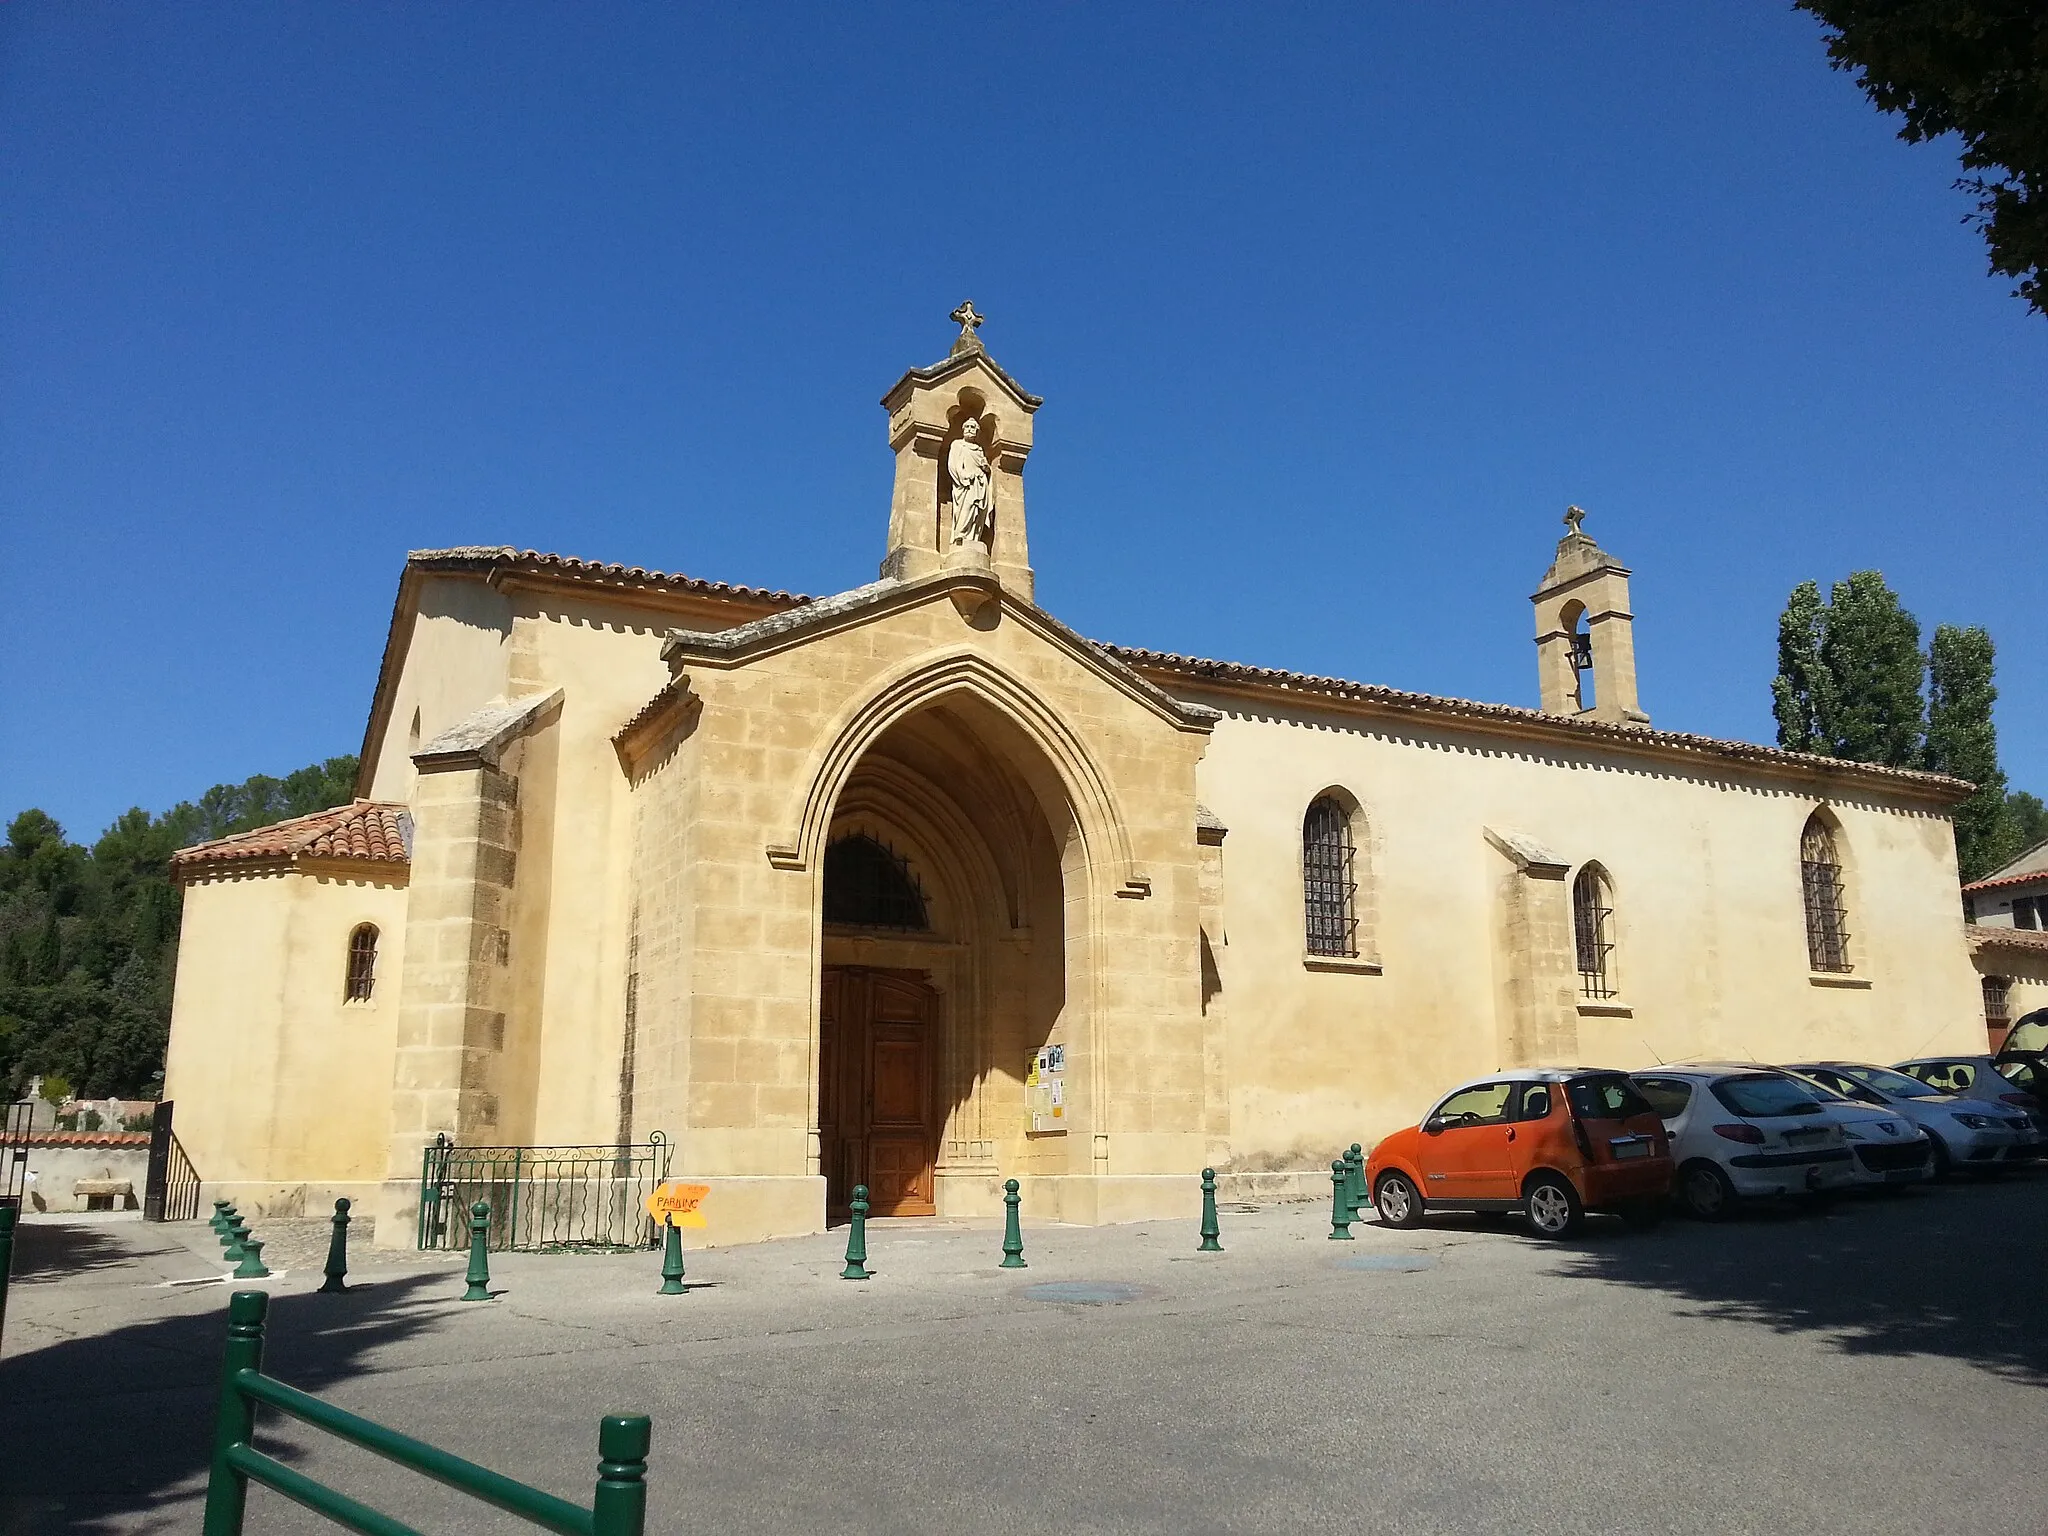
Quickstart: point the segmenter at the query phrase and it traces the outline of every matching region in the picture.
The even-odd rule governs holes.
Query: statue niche
[[[938,494],[942,548],[948,551],[965,551],[986,558],[993,548],[995,509],[993,468],[988,454],[995,437],[995,417],[985,411],[985,403],[975,391],[962,394],[960,405],[948,414],[948,438],[938,466]]]

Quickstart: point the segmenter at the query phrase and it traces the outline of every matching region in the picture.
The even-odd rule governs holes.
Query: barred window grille
[[[1357,955],[1357,921],[1355,913],[1355,851],[1350,817],[1343,805],[1327,795],[1312,802],[1303,823],[1303,854],[1306,950],[1311,955],[1349,958]]]
[[[1816,972],[1847,973],[1850,969],[1847,946],[1849,936],[1841,866],[1832,832],[1817,815],[1809,820],[1801,838],[1802,881],[1810,967]]]
[[[374,990],[378,932],[374,925],[362,924],[352,932],[349,943],[346,991],[346,1000],[353,1002],[370,1001]]]
[[[1605,875],[1598,865],[1588,864],[1576,877],[1573,888],[1573,906],[1575,949],[1582,996],[1601,1000],[1615,995],[1611,969],[1611,957],[1614,949],[1612,896]]]
[[[883,843],[864,834],[852,835],[832,844],[826,851],[824,867],[824,920],[831,924],[922,931],[929,927],[926,899],[906,861]]]
[[[1988,1029],[2003,1030],[2010,1024],[2010,1008],[2009,979],[2001,976],[1984,976],[1981,981],[1985,1021]]]

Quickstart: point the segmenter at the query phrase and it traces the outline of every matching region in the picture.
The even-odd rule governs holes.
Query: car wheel
[[[1423,1217],[1423,1202],[1417,1189],[1407,1176],[1398,1172],[1389,1172],[1382,1175],[1375,1188],[1374,1202],[1383,1224],[1398,1229],[1411,1229],[1420,1225]]]
[[[1531,1226],[1539,1236],[1552,1239],[1567,1237],[1579,1228],[1583,1219],[1583,1207],[1576,1191],[1568,1181],[1556,1175],[1540,1175],[1527,1188],[1524,1201],[1525,1211]]]
[[[1951,1154],[1942,1139],[1931,1131],[1927,1133],[1932,1149],[1932,1179],[1937,1182],[1947,1181],[1953,1173],[1953,1164]]]
[[[1649,1197],[1627,1201],[1619,1207],[1619,1214],[1628,1225],[1641,1229],[1652,1228],[1660,1224],[1665,1214],[1665,1199],[1658,1197]]]
[[[1697,1219],[1709,1222],[1722,1221],[1732,1214],[1736,1201],[1735,1191],[1724,1173],[1711,1162],[1700,1161],[1688,1165],[1680,1174],[1680,1196],[1688,1212]]]

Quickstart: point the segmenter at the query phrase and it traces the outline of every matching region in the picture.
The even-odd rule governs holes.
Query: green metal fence
[[[652,1424],[645,1416],[608,1416],[600,1421],[598,1476],[590,1509],[581,1507],[341,1409],[261,1373],[268,1295],[248,1290],[231,1296],[223,1376],[202,1536],[242,1536],[249,1482],[257,1482],[349,1529],[370,1536],[421,1536],[415,1529],[314,1480],[252,1447],[258,1405],[262,1404],[562,1536],[644,1536],[646,1496],[645,1474]]]
[[[578,1146],[462,1147],[441,1136],[424,1151],[419,1203],[418,1246],[423,1249],[460,1249],[468,1245],[468,1209],[479,1200],[491,1207],[490,1248],[503,1251],[615,1250],[655,1246],[659,1232],[644,1206],[647,1198],[669,1175],[670,1146],[658,1130],[644,1143]]]

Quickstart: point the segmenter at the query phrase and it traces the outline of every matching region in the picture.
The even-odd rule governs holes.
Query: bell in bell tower
[[[1026,392],[991,359],[977,333],[984,320],[969,300],[951,313],[960,330],[945,361],[906,373],[882,399],[897,463],[887,552],[881,575],[911,580],[946,568],[991,571],[1005,589],[1030,602],[1034,591],[1026,538],[1023,468],[1032,446],[1032,419],[1042,400]]]
[[[1568,531],[1557,547],[1557,554],[1533,598],[1539,656],[1541,711],[1644,728],[1651,722],[1639,705],[1628,582],[1630,573],[1583,531],[1584,510],[1572,505],[1563,518]]]

